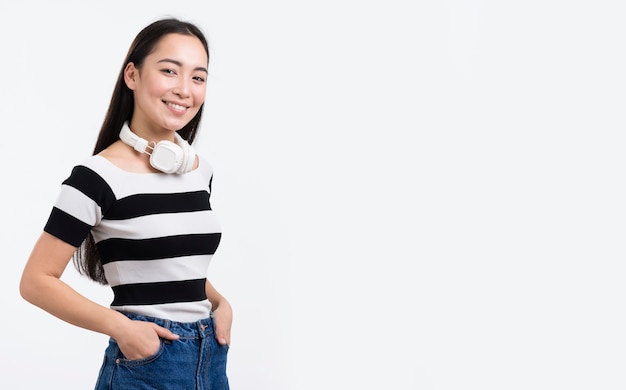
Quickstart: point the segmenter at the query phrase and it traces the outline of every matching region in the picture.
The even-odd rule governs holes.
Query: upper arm
[[[22,280],[39,275],[52,276],[60,278],[67,266],[77,248],[44,231],[35,244],[32,250],[23,272]]]

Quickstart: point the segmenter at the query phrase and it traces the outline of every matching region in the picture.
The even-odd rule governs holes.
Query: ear
[[[130,90],[134,90],[136,87],[136,78],[138,75],[138,69],[135,67],[133,62],[129,62],[126,66],[124,70],[124,80],[127,86]]]

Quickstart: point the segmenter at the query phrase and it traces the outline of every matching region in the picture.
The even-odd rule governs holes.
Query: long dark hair
[[[124,122],[131,120],[134,108],[134,102],[133,91],[128,88],[124,80],[124,71],[128,63],[133,62],[136,68],[140,69],[146,57],[153,52],[160,39],[169,34],[179,34],[198,37],[204,47],[208,59],[209,55],[207,40],[201,30],[193,24],[174,18],[167,18],[153,22],[138,33],[131,45],[122,66],[114,88],[110,103],[93,151],[94,155],[99,153],[118,140],[120,131]],[[74,264],[80,273],[101,284],[108,284],[92,234],[90,233],[74,255]],[[203,111],[203,104],[193,119],[177,132],[191,144],[196,137]]]

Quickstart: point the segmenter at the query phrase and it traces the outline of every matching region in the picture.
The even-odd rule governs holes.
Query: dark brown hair
[[[159,41],[168,34],[179,34],[198,37],[204,47],[208,59],[209,55],[207,40],[201,30],[193,24],[174,18],[167,18],[153,22],[138,33],[131,45],[122,66],[114,88],[110,103],[93,151],[94,155],[102,151],[119,139],[119,133],[124,123],[131,121],[134,108],[134,102],[133,91],[128,88],[124,80],[124,71],[128,63],[133,62],[136,68],[140,69],[146,57],[153,52]],[[108,284],[104,274],[104,270],[91,232],[74,254],[74,264],[80,273],[101,284]],[[191,144],[196,137],[203,111],[203,104],[193,119],[177,132]]]

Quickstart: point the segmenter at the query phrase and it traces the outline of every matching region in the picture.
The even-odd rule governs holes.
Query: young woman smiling
[[[111,336],[95,389],[229,389],[226,366],[232,320],[232,307],[207,279],[207,269],[221,238],[220,225],[210,205],[212,170],[207,161],[196,154],[191,146],[199,128],[205,96],[209,53],[206,39],[198,26],[176,19],[161,19],[147,26],[134,39],[122,67],[92,156],[75,167],[64,182],[41,235],[35,245],[23,271],[20,292],[26,300],[68,323]],[[94,281],[111,286],[115,297],[108,308],[91,301],[59,279],[72,258],[79,271]]]

